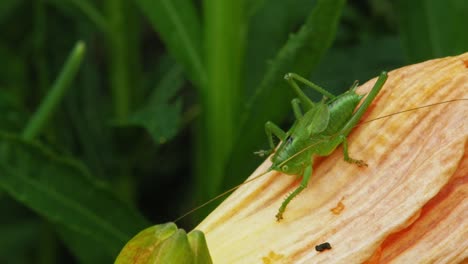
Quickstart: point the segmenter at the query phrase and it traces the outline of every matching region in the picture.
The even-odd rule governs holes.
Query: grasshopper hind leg
[[[343,147],[343,151],[344,159],[346,162],[355,164],[360,167],[366,167],[368,166],[366,162],[362,160],[354,159],[349,156],[348,148],[348,144],[347,139],[344,135],[340,136],[342,143]]]
[[[293,192],[289,194],[283,202],[279,209],[277,215],[276,213],[276,218],[278,222],[283,219],[283,214],[286,209],[287,206],[291,201],[294,198],[301,192],[306,188],[312,173],[312,165],[308,165],[304,171],[303,178],[301,182],[299,187],[296,188]]]

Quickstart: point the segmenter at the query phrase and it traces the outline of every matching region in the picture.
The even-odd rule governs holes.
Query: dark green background
[[[263,159],[253,156],[254,151],[268,147],[263,124],[270,119],[286,128],[292,121],[290,103],[293,95],[282,78],[289,71],[296,72],[337,94],[348,88],[355,79],[365,81],[383,71],[434,58],[460,54],[468,50],[466,27],[468,1],[460,0],[376,0],[362,1],[326,0],[243,0],[232,1],[212,0],[199,1],[181,0],[1,0],[0,9],[0,263],[110,263],[128,239],[149,225],[171,221],[200,203],[243,181]],[[64,74],[73,79],[63,95],[55,98],[57,105],[41,114],[36,111],[43,105],[75,44],[81,40],[87,47],[78,74]],[[214,203],[176,223],[189,230],[214,207]],[[48,119],[37,131],[26,137],[24,132],[34,116],[43,114]]]

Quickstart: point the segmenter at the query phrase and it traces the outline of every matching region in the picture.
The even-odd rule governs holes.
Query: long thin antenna
[[[237,189],[243,185],[251,182],[261,177],[266,174],[273,170],[270,168],[262,173],[236,186],[229,189],[218,195],[214,197],[202,204],[196,207],[174,220],[176,222],[205,206],[214,201]],[[452,102],[461,101],[467,101],[467,98],[460,99],[454,99],[436,103],[421,106],[404,110],[390,114],[382,116],[369,120],[360,123],[355,126],[356,127],[378,120],[390,117],[396,115],[425,108],[431,107]],[[298,152],[293,155],[287,160],[285,162],[295,157],[304,151],[305,151],[311,147],[321,142],[316,142],[316,144],[313,144],[305,148]]]
[[[270,167],[269,169],[262,173],[238,185],[229,189],[218,195],[210,199],[204,203],[196,207],[179,217],[175,220],[172,222],[176,222],[187,216],[192,213],[207,205],[212,202],[229,193],[237,189],[243,185],[251,182],[258,179],[272,170]]]
[[[369,120],[368,120],[357,125],[355,126],[360,126],[360,125],[372,122],[378,120],[390,117],[396,115],[401,114],[407,112],[414,111],[425,108],[443,104],[453,102],[460,101],[464,101],[468,100],[467,98],[464,98],[460,99],[454,99],[446,101],[430,104],[413,108],[400,111],[390,114],[382,116]]]
[[[400,111],[390,114],[382,116],[363,122],[361,122],[354,126],[353,128],[355,128],[368,123],[378,120],[390,117],[396,115],[425,108],[443,104],[453,102],[460,101],[464,101],[468,100],[467,98],[463,98],[461,99],[453,99],[441,102],[425,105]],[[281,163],[279,166],[288,162],[302,153],[322,142],[326,140],[320,140],[314,144],[310,145],[295,153],[290,157]]]

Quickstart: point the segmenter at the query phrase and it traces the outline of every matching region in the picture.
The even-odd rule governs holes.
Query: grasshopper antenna
[[[409,109],[404,110],[390,114],[382,116],[369,120],[366,121],[359,124],[360,125],[372,122],[378,120],[386,118],[403,113],[417,110],[443,104],[460,101],[467,101],[468,99],[468,98],[464,98],[460,99],[454,99],[436,103],[425,105]]]
[[[177,218],[174,222],[176,222],[198,210],[203,207],[216,200],[237,189],[243,185],[251,182],[263,176],[272,170],[271,167],[264,172],[234,187],[229,189],[218,195],[210,199],[204,203],[198,206]],[[378,120],[390,117],[396,115],[421,109],[435,106],[448,103],[460,101],[467,101],[468,98],[463,98],[459,99],[454,99],[436,103],[421,106],[404,110],[394,113],[386,115],[380,116],[376,118],[357,124],[356,127]],[[305,148],[299,152],[294,154],[290,159],[295,157],[304,151],[315,145],[312,145]]]
[[[172,222],[176,222],[189,215],[203,207],[216,200],[237,189],[243,185],[251,182],[258,179],[273,170],[270,168],[264,172],[258,175],[257,175],[250,179],[236,186],[231,188],[212,198],[200,205],[192,209],[175,220]]]
[[[468,101],[468,98],[462,98],[460,99],[453,99],[441,102],[425,105],[417,107],[404,110],[390,114],[385,115],[377,117],[373,119],[365,121],[360,123],[355,126],[356,127],[370,123],[374,121],[390,117],[396,115],[403,114],[401,113],[409,112],[439,105],[453,102],[462,101]],[[294,154],[279,165],[280,166],[283,164],[296,157],[305,151],[318,144],[319,143],[325,141],[323,140],[321,141],[315,143],[317,144],[313,144],[309,146],[308,146]]]

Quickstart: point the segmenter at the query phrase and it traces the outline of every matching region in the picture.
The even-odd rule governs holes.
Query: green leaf
[[[146,220],[132,208],[125,204],[103,183],[92,178],[84,167],[72,160],[57,157],[38,143],[30,143],[16,136],[0,133],[0,186],[14,198],[32,209],[53,223],[64,226],[87,237],[90,243],[107,255],[116,255],[120,249],[131,236],[147,224]]]
[[[154,91],[145,105],[130,115],[127,120],[116,121],[118,125],[132,125],[144,127],[148,132],[156,143],[162,144],[170,140],[177,134],[180,124],[182,107],[181,100],[179,99],[172,103],[170,101],[180,89],[184,82],[182,75],[182,70],[179,66],[174,66],[166,74]]]
[[[164,104],[152,105],[138,111],[131,115],[127,121],[127,124],[132,125],[139,125],[145,128],[149,133],[154,141],[159,144],[162,144],[173,138],[177,133],[180,121],[181,109],[181,101],[179,100],[172,104]]]
[[[281,48],[272,62],[254,95],[247,105],[239,127],[238,143],[228,167],[226,171],[229,175],[226,178],[225,186],[231,186],[240,182],[239,174],[244,178],[251,169],[253,164],[259,162],[253,158],[253,154],[249,155],[259,148],[258,142],[266,142],[264,134],[264,125],[267,120],[277,121],[283,119],[290,110],[290,101],[292,97],[292,93],[283,77],[287,72],[294,72],[306,77],[317,64],[330,46],[334,38],[339,20],[345,1],[341,0],[319,0],[316,4],[305,23],[296,34],[290,36],[286,44]],[[231,171],[235,171],[236,175],[229,174]]]
[[[460,0],[449,0],[445,1],[435,0],[422,0],[408,1],[400,0],[398,3],[398,9],[400,29],[402,40],[407,52],[410,62],[417,62],[429,59],[460,54],[467,51],[468,44],[468,33],[466,35],[468,7],[468,1]]]
[[[60,239],[64,242],[66,246],[74,256],[75,256],[79,263],[88,264],[113,263],[112,262],[115,257],[115,254],[110,254],[106,251],[102,250],[102,247],[97,247],[96,243],[90,243],[89,236],[79,232],[70,229],[60,224],[56,231]]]
[[[190,80],[199,88],[205,80],[206,74],[202,59],[202,52],[201,48],[202,38],[200,20],[193,5],[193,2],[189,0],[137,0],[137,3],[142,11],[150,21],[153,27],[160,36],[169,51],[179,63],[183,65]]]

